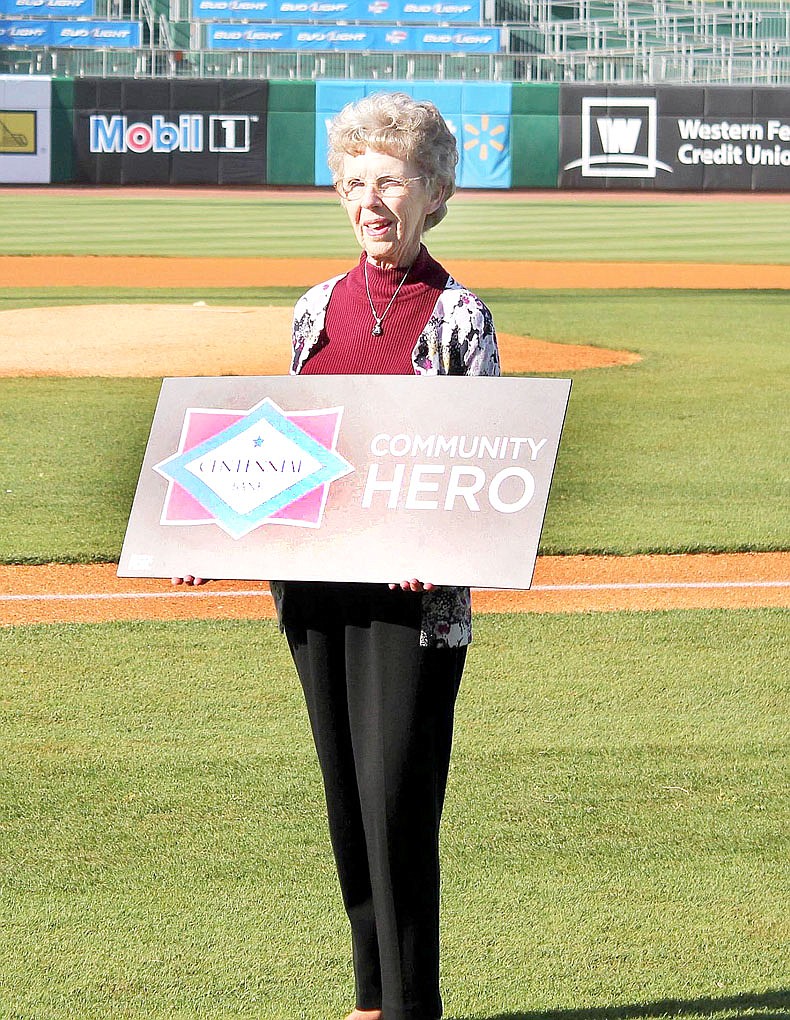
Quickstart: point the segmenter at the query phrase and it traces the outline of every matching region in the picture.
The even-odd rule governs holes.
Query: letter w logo
[[[641,118],[612,118],[600,117],[596,119],[603,150],[608,154],[635,154],[642,123]]]

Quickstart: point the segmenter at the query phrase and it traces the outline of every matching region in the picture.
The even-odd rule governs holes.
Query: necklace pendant
[[[372,329],[371,334],[373,336],[379,336],[383,335],[383,329],[380,322],[378,320]]]

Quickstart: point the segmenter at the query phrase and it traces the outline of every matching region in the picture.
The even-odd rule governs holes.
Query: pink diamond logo
[[[273,524],[320,528],[331,483],[354,469],[336,450],[343,408],[318,409],[284,412],[268,397],[247,412],[225,409],[190,408],[186,411],[177,452],[153,468],[169,481],[160,522],[165,525],[193,525],[216,524],[234,538],[240,538],[261,525]]]

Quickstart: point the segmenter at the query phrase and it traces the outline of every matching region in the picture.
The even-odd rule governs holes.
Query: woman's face
[[[396,197],[389,195],[381,196],[369,185],[383,178],[417,179],[421,174],[415,164],[369,148],[360,155],[344,155],[341,178],[367,182],[359,199],[341,198],[361,248],[366,252],[370,261],[385,268],[411,265],[418,254],[425,218],[438,208],[442,201],[443,189],[430,190],[429,182],[424,179],[415,180],[408,184],[405,193]]]

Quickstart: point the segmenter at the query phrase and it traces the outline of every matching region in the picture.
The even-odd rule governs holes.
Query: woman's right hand
[[[212,579],[203,578],[192,575],[185,575],[181,577],[171,577],[171,585],[176,586],[182,584],[189,586],[201,586],[208,583]]]

